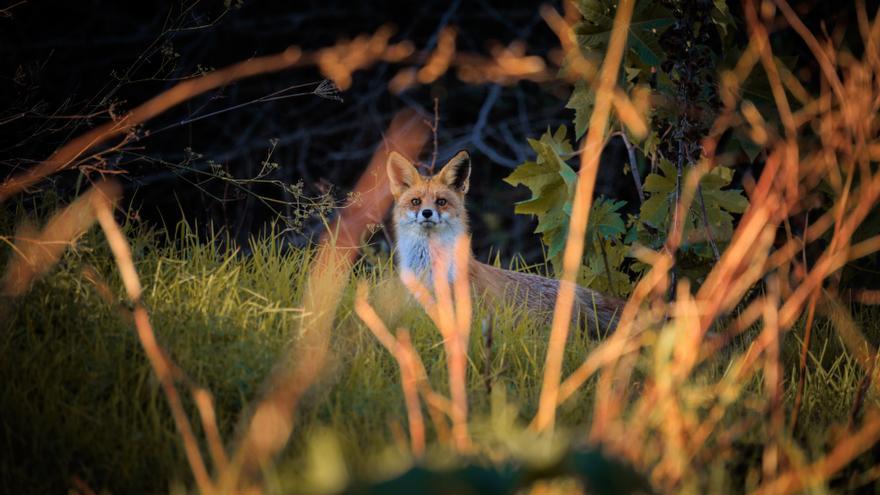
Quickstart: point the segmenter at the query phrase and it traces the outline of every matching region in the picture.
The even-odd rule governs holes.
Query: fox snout
[[[440,221],[439,214],[432,209],[426,208],[420,211],[417,217],[419,224],[423,227],[428,228],[433,227]]]

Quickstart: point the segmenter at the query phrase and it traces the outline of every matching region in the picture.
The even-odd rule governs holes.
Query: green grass
[[[125,316],[124,293],[109,251],[98,231],[93,230],[23,297],[11,303],[10,316],[0,336],[0,493],[64,492],[75,475],[95,489],[116,493],[164,492],[192,486],[181,443],[161,389]],[[278,357],[298,338],[302,314],[299,306],[310,249],[281,249],[274,238],[255,239],[247,256],[218,242],[199,242],[188,228],[165,234],[128,231],[144,289],[144,300],[161,343],[192,380],[213,392],[221,432],[228,445]],[[380,478],[398,472],[412,463],[406,451],[406,417],[397,364],[352,313],[355,279],[369,279],[375,298],[382,299],[394,270],[385,262],[359,264],[337,315],[328,366],[299,408],[293,436],[277,465],[266,473],[272,489],[317,491],[339,484],[338,470],[348,471],[350,476]],[[582,442],[592,411],[594,380],[560,409],[558,434],[550,441],[539,441],[523,429],[537,409],[548,330],[509,307],[476,311],[470,346],[469,390],[472,430],[477,445],[476,462],[485,464],[547,458],[563,444]],[[828,321],[818,320],[800,424],[794,438],[811,457],[826,451],[833,437],[832,425],[846,422],[862,372],[843,349]],[[446,394],[446,369],[440,336],[423,311],[404,298],[387,297],[375,304],[391,325],[409,328],[435,389]],[[697,460],[696,487],[742,491],[759,465],[763,430],[760,419],[754,431],[742,436],[734,448],[739,457]],[[744,352],[746,338],[699,368],[692,381],[711,383],[726,375],[730,359]],[[761,394],[760,376],[751,381],[721,422],[731,424],[744,415],[761,415],[749,403]],[[783,347],[786,404],[792,401],[799,340],[790,333]],[[482,327],[487,318],[493,322],[494,338],[490,368],[493,393],[485,391]],[[596,343],[573,335],[566,350],[565,373],[572,371]],[[89,266],[106,279],[117,299],[112,305],[103,299],[82,273]],[[857,316],[871,339],[879,336],[877,310],[862,308]],[[455,464],[455,458],[447,448],[431,443],[427,462],[431,465]],[[652,363],[647,360],[636,369],[649,377]],[[197,416],[188,397],[186,404],[195,424]]]

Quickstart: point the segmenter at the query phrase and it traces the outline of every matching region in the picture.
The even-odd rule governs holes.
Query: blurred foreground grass
[[[115,265],[99,231],[93,230],[67,253],[57,268],[11,305],[0,339],[0,493],[63,492],[81,480],[96,490],[117,493],[180,491],[192,485],[181,442],[160,387],[134,333]],[[221,435],[229,443],[280,355],[301,334],[301,301],[311,249],[282,248],[274,237],[253,240],[246,255],[229,247],[221,234],[211,242],[202,242],[182,224],[171,233],[129,228],[127,232],[144,288],[144,300],[161,343],[189,379],[213,392]],[[440,335],[426,314],[397,287],[390,263],[360,261],[336,317],[328,367],[297,410],[293,438],[277,464],[264,468],[270,490],[319,493],[343,490],[350,480],[380,480],[399,474],[414,464],[408,447],[406,414],[397,363],[352,312],[356,279],[369,280],[373,302],[390,327],[408,327],[435,390],[447,391],[447,372]],[[429,429],[428,453],[422,465],[436,467],[538,465],[554,462],[567,447],[584,445],[592,412],[593,380],[560,408],[556,434],[538,437],[525,428],[537,409],[548,331],[511,306],[475,313],[469,351],[468,394],[474,453],[462,460]],[[829,450],[841,432],[832,425],[846,425],[864,372],[847,352],[828,322],[820,318],[814,330],[803,405],[796,430],[788,441],[800,448],[785,455],[817,456]],[[732,400],[712,435],[725,436],[730,448],[690,460],[682,491],[743,492],[758,483],[767,424],[760,372]],[[693,408],[682,415],[706,415],[706,403],[724,398],[700,396],[713,388],[700,385],[724,382],[731,360],[745,351],[748,333],[693,372]],[[801,331],[787,333],[782,349],[786,406],[793,401]],[[832,489],[853,489],[864,480],[849,475],[875,465],[880,456],[870,451],[830,483]],[[574,370],[595,343],[575,333],[566,348],[565,375]],[[862,306],[853,311],[869,341],[880,341],[880,311]],[[656,370],[648,353],[635,368],[647,381]],[[550,486],[563,493],[579,493],[577,483],[563,480]],[[99,294],[92,273],[107,281],[110,294]],[[191,417],[198,416],[187,395],[185,401]],[[491,351],[487,353],[485,334],[491,328]],[[867,401],[879,403],[870,392]]]

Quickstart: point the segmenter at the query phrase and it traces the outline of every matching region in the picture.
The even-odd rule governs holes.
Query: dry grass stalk
[[[590,81],[594,79],[599,69],[594,62],[582,56],[580,50],[575,33],[571,25],[576,14],[576,8],[566,8],[566,18],[561,17],[556,10],[548,6],[543,6],[540,12],[542,17],[558,38],[564,54],[568,59],[569,66],[567,74],[572,82],[579,80]],[[571,2],[565,2],[566,6]]]
[[[562,403],[568,399],[595,373],[619,357],[639,350],[642,345],[638,336],[628,332],[617,331],[590,353],[582,364],[562,382],[559,388],[558,404]],[[665,287],[668,282],[668,271],[672,265],[672,258],[665,254],[654,253],[646,254],[644,249],[641,254],[642,258],[649,259],[653,267],[649,273],[639,281],[631,296],[624,307],[617,329],[624,329],[633,326],[640,308],[647,297],[659,287]]]
[[[780,331],[778,323],[779,282],[772,277],[768,284],[768,295],[765,299],[763,315],[764,327],[760,338],[767,343],[765,353],[763,374],[765,393],[769,401],[768,406],[769,423],[767,428],[769,438],[765,445],[762,461],[763,465],[763,480],[771,480],[776,478],[781,459],[781,437],[784,432],[784,421],[782,397],[782,371],[780,363]]]
[[[753,495],[778,495],[802,492],[807,489],[818,486],[823,483],[862,453],[869,449],[880,440],[880,415],[873,411],[859,430],[837,441],[830,453],[812,464],[799,469],[793,469],[764,484],[755,491]]]
[[[332,46],[320,49],[313,54],[308,54],[305,58],[305,63],[316,63],[323,74],[332,80],[340,89],[345,90],[351,86],[353,73],[358,70],[366,68],[380,61],[397,62],[410,56],[414,50],[412,45],[408,42],[393,44],[388,43],[395,30],[390,26],[384,25],[371,35],[362,34],[350,41],[341,40]]]
[[[625,0],[618,7],[614,22],[614,27],[606,56],[599,73],[595,107],[590,118],[589,128],[581,153],[581,163],[574,197],[568,236],[563,257],[563,270],[558,297],[553,312],[553,318],[538,411],[533,424],[540,431],[552,428],[555,421],[559,392],[559,384],[562,372],[562,357],[571,321],[571,313],[574,303],[574,284],[584,247],[584,237],[589,217],[601,146],[604,140],[616,84],[617,72],[622,60],[628,26],[634,2]]]
[[[348,280],[353,261],[368,225],[379,220],[391,202],[384,166],[389,148],[381,145],[374,154],[367,169],[354,188],[353,196],[361,201],[346,208],[325,236],[311,265],[303,299],[304,315],[300,340],[292,348],[268,381],[266,397],[258,403],[241,439],[230,467],[221,477],[221,491],[226,492],[242,486],[252,486],[259,471],[286,443],[293,430],[293,414],[302,396],[320,374],[325,362],[337,307]],[[402,112],[393,119],[386,135],[386,142],[405,153],[417,154],[427,140],[428,132],[423,123],[409,112]]]
[[[414,456],[420,457],[424,454],[425,446],[425,436],[424,423],[418,398],[417,386],[419,373],[416,363],[417,358],[410,353],[411,345],[408,332],[399,329],[397,339],[390,332],[367,300],[367,286],[362,282],[358,287],[357,296],[355,302],[355,312],[380,342],[398,362],[410,429],[410,447]],[[408,345],[402,345],[400,340],[405,340]]]
[[[408,362],[414,367],[417,379],[417,386],[427,405],[429,414],[434,425],[439,443],[451,444],[452,433],[446,418],[452,418],[452,405],[448,399],[432,389],[423,363],[413,346],[408,333],[405,329],[399,329],[398,334],[398,346]]]
[[[600,153],[609,119],[619,67],[622,60],[629,23],[634,4],[633,0],[623,0],[617,10],[608,50],[599,73],[595,99],[595,106],[589,122],[588,131],[581,154],[581,164],[574,196],[570,224],[563,257],[563,270],[558,297],[554,310],[540,401],[535,426],[539,431],[552,428],[555,420],[562,366],[562,357],[569,330],[574,299],[574,286],[584,247],[584,240]],[[601,412],[597,419],[601,422]]]
[[[175,424],[182,438],[187,458],[200,491],[207,494],[215,493],[216,488],[208,473],[193,430],[182,404],[180,396],[174,383],[173,367],[159,345],[145,309],[141,300],[141,284],[132,259],[130,247],[114,218],[110,201],[99,200],[94,202],[94,214],[103,229],[121,275],[129,300],[134,307],[133,313],[136,330],[142,346],[161,384],[169,404]]]
[[[121,193],[117,185],[107,182],[101,182],[50,218],[43,230],[38,232],[34,227],[27,225],[21,226],[15,236],[12,246],[13,255],[10,259],[0,289],[0,294],[5,297],[17,297],[23,294],[29,289],[33,282],[53,268],[67,249],[95,223],[94,205],[101,201],[115,205]]]
[[[437,40],[437,46],[423,67],[419,69],[416,75],[417,81],[422,84],[428,84],[434,81],[447,71],[455,53],[456,47],[456,39],[457,33],[454,27],[445,27],[439,34]]]
[[[322,242],[326,242],[332,234],[337,236],[336,244],[338,249],[345,249],[350,261],[354,260],[363,241],[363,236],[370,224],[379,224],[392,203],[392,198],[389,187],[386,166],[389,152],[395,150],[408,157],[417,156],[427,142],[432,132],[417,113],[404,109],[393,117],[383,137],[384,143],[377,148],[365,170],[355,185],[352,194],[354,201],[341,210],[338,218],[323,236]]]
[[[655,266],[639,284],[623,312],[617,333],[601,343],[560,387],[554,407],[571,396],[594,373],[603,371],[596,396],[597,411],[591,436],[646,467],[653,465],[652,479],[669,489],[681,482],[686,464],[703,450],[732,401],[743,389],[748,379],[763,368],[772,440],[764,455],[764,483],[791,479],[792,473],[777,474],[784,465],[782,437],[785,430],[781,394],[782,371],[779,366],[779,343],[781,334],[790,328],[809,300],[816,301],[822,282],[838,271],[846,262],[880,249],[880,243],[873,238],[851,246],[852,234],[877,202],[880,175],[861,165],[870,154],[872,134],[857,129],[861,123],[873,121],[868,114],[877,106],[876,88],[852,85],[853,78],[844,78],[838,90],[809,101],[805,92],[785,71],[778,70],[763,28],[750,27],[756,34],[734,71],[725,74],[722,95],[725,108],[704,144],[705,157],[687,182],[675,211],[679,217],[688,210],[701,175],[713,167],[715,145],[726,129],[740,121],[749,122],[755,135],[770,148],[769,160],[758,182],[749,187],[750,207],[738,225],[728,248],[691,301],[679,288],[679,300],[670,312],[655,289],[668,283],[667,273],[681,239],[681,224],[670,233],[666,251],[650,261]],[[689,386],[686,382],[696,365],[712,356],[732,338],[764,316],[763,332],[742,358],[738,358],[712,395],[728,398],[711,406],[705,418],[697,420],[676,405]],[[648,343],[629,336],[635,311],[647,302],[650,309],[641,324],[651,326],[652,316],[673,315],[669,328],[679,328],[674,359],[651,375],[655,381],[668,374],[675,382],[648,383],[632,403],[627,402],[636,352]],[[779,250],[772,247],[778,226],[787,225],[787,217],[804,207],[802,193],[805,185],[808,191],[824,173],[830,175],[839,197],[830,211],[808,226],[802,238],[790,238]],[[770,74],[776,102],[783,117],[784,136],[780,137],[748,101],[741,106],[745,119],[736,116],[738,88],[759,62]],[[734,309],[754,285],[773,271],[781,276],[772,293],[749,303],[720,338],[703,338],[719,316]],[[836,325],[859,362],[873,375],[874,354],[846,312],[838,312]],[[798,148],[798,131],[812,118],[820,119],[827,130],[822,137],[837,135],[844,140],[822,143],[824,148],[812,154]],[[808,271],[793,260],[804,244],[811,242],[833,228],[831,246]],[[645,456],[645,448],[630,448],[650,439],[649,428],[659,427],[662,451],[677,445],[658,465]],[[818,160],[829,149],[839,149],[846,155],[845,176]],[[865,21],[861,27],[866,46],[876,46],[880,22],[874,21],[873,28]],[[783,87],[789,87],[803,106],[796,114],[790,110]],[[826,73],[857,75],[869,65],[865,63],[858,67],[823,69]],[[729,447],[738,434],[733,428],[728,433],[720,432],[717,443]],[[866,56],[874,73],[880,72],[876,51],[869,49]],[[655,424],[648,413],[661,406],[665,423]],[[852,177],[857,170],[864,175],[857,188]],[[550,21],[559,34],[568,25]],[[859,435],[871,433],[864,429],[849,439],[856,444]],[[757,15],[750,15],[751,24],[758,24]],[[695,311],[681,312],[682,305]],[[745,422],[738,431],[748,431]],[[836,58],[821,64],[838,63]],[[850,101],[839,100],[845,94]]]
[[[469,451],[471,443],[467,421],[468,414],[467,399],[467,352],[470,329],[472,308],[471,291],[467,266],[470,258],[470,240],[465,237],[459,237],[456,241],[452,257],[439,255],[434,257],[432,270],[433,274],[447,274],[452,272],[451,266],[454,259],[454,285],[450,287],[448,277],[433,276],[434,291],[433,295],[415,275],[409,272],[402,272],[401,277],[404,284],[424,309],[441,333],[446,354],[451,402],[449,411],[452,422],[452,441],[457,450],[461,452]],[[438,247],[431,247],[434,254],[443,254],[443,250]]]
[[[224,447],[222,438],[217,425],[213,396],[209,391],[201,387],[193,387],[192,388],[193,398],[200,415],[200,419],[204,430],[209,452],[211,456],[214,468],[218,472],[223,472],[227,470],[229,465],[229,461],[228,456]]]
[[[397,330],[397,341],[403,343],[398,345],[398,352],[401,356],[401,380],[409,416],[412,443],[411,448],[414,455],[419,458],[424,455],[426,445],[424,422],[418,398],[418,390],[420,362],[412,349],[411,339],[408,331],[402,328]]]
[[[436,316],[435,322],[442,335],[447,358],[450,394],[452,405],[452,432],[453,442],[457,449],[463,452],[470,449],[470,439],[467,422],[468,412],[467,401],[467,345],[471,320],[471,294],[467,268],[470,255],[470,244],[468,239],[460,236],[456,241],[456,247],[452,256],[436,256],[433,260],[435,310],[431,312]],[[449,273],[453,265],[455,272],[454,289],[455,299],[447,276],[440,275]],[[434,248],[433,253],[441,253],[442,249]]]
[[[434,291],[437,300],[414,274],[407,272],[401,274],[404,283],[440,331],[447,356],[451,401],[431,390],[424,367],[409,338],[409,333],[402,328],[395,339],[367,301],[365,285],[360,286],[354,310],[382,344],[398,361],[404,381],[411,380],[416,384],[428,405],[432,419],[442,442],[449,435],[442,413],[452,418],[452,442],[458,450],[463,452],[470,450],[470,438],[467,427],[467,346],[470,331],[471,315],[471,298],[467,267],[470,251],[470,244],[468,238],[458,238],[455,248],[455,282],[452,290],[444,277],[434,277]],[[423,442],[424,436],[421,415],[415,408],[417,402],[411,391],[404,388],[411,428],[415,425],[417,431],[411,432],[411,440]],[[434,273],[446,273],[450,272],[448,259],[439,256],[435,261]],[[425,446],[413,444],[413,452],[420,456]]]

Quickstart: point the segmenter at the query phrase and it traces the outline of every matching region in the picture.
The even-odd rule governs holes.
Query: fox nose
[[[434,212],[430,209],[423,209],[421,213],[424,218],[427,219],[432,217],[433,213]]]

